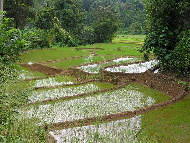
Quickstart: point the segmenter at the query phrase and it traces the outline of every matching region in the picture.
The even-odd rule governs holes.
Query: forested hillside
[[[99,7],[111,7],[117,12],[118,12],[121,25],[120,26],[120,32],[122,31],[123,33],[128,34],[140,34],[144,33],[144,25],[145,17],[144,4],[143,0],[96,0],[98,1],[90,0],[82,0],[83,2],[83,8],[88,12],[87,21],[89,25],[93,20],[93,13],[95,13],[97,12]]]
[[[145,14],[144,7],[144,0],[79,0],[78,2],[80,3],[80,1],[82,2],[82,6],[86,13],[86,18],[87,16],[86,23],[89,25],[91,25],[95,19],[94,16],[93,18],[95,12],[96,14],[98,10],[99,12],[99,8],[102,7],[106,8],[107,7],[111,7],[111,10],[117,12],[120,20],[120,28],[119,32],[125,34],[143,34],[145,30],[144,29]],[[34,5],[35,9],[39,9],[43,7],[44,6],[48,6],[46,5],[52,6],[55,1],[45,0],[34,0]]]

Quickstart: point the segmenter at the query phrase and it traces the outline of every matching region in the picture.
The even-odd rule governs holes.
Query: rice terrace
[[[190,143],[190,54],[190,45],[188,19],[184,23],[183,28],[177,25],[178,23],[169,26],[163,22],[163,27],[157,24],[153,12],[160,15],[160,21],[168,19],[167,23],[171,22],[167,15],[165,18],[161,11],[156,11],[151,6],[158,5],[162,8],[162,1],[150,0],[131,2],[118,0],[116,8],[123,9],[124,4],[132,6],[127,10],[131,10],[127,18],[134,16],[137,21],[126,27],[125,18],[119,20],[110,6],[117,3],[99,1],[95,3],[88,1],[90,7],[88,9],[87,0],[82,1],[83,7],[80,6],[81,2],[70,0],[63,1],[59,0],[52,1],[44,0],[38,2],[34,0],[34,5],[29,5],[24,3],[26,9],[34,8],[34,20],[30,14],[25,16],[32,19],[18,18],[7,5],[10,0],[5,0],[3,5],[1,0],[1,10],[4,7],[6,13],[2,13],[0,24],[0,56],[0,83],[1,87],[0,92],[0,142],[28,142],[35,143],[39,142],[56,143]],[[180,16],[187,16],[183,13],[188,12],[190,3],[175,3],[174,7],[168,0],[165,4],[167,10],[175,7],[180,14]],[[144,22],[141,26],[142,10],[137,11],[141,4],[146,10],[146,15],[148,22],[146,31],[145,29]],[[85,23],[83,23],[79,26],[75,22],[81,22],[83,14],[86,14],[88,25],[88,30],[83,27]],[[19,4],[23,2],[16,2],[18,10],[24,10]],[[175,33],[171,34],[171,30],[177,30],[181,30],[181,34]],[[136,30],[140,27],[144,27],[140,32]],[[139,12],[139,15],[134,15],[133,11]],[[80,12],[73,15],[71,9],[75,12]],[[89,15],[84,12],[82,8],[89,13]],[[68,16],[63,15],[63,10]],[[8,25],[13,22],[13,26]],[[120,16],[123,16],[120,10]],[[171,50],[172,45],[175,48]],[[133,6],[137,6],[136,10]],[[183,8],[183,12],[179,12]],[[69,23],[71,19],[74,21]],[[122,22],[122,25],[118,21]]]
[[[163,128],[168,128],[168,117],[175,121],[177,117],[183,115],[177,115],[170,112],[172,108],[177,108],[177,110],[183,110],[182,106],[189,97],[183,86],[178,83],[178,79],[176,79],[171,76],[165,75],[154,67],[157,63],[155,59],[148,62],[143,61],[142,55],[137,51],[143,42],[145,36],[120,36],[112,41],[114,43],[106,44],[97,44],[85,46],[64,48],[58,48],[30,51],[22,55],[20,80],[25,83],[25,86],[33,87],[32,95],[29,98],[28,106],[21,110],[23,116],[31,119],[36,117],[36,122],[43,128],[47,127],[48,133],[48,142],[135,142],[138,135],[145,133],[151,134],[150,129],[154,128],[164,141],[167,139],[167,129],[164,137],[162,132],[157,130],[161,123]],[[178,125],[170,125],[171,130]],[[157,117],[157,121],[151,121]],[[170,139],[176,141],[173,137]],[[135,39],[132,44],[130,42]],[[165,119],[166,121],[160,121]]]

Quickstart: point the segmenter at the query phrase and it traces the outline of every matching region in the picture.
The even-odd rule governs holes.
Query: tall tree
[[[6,12],[6,16],[12,18],[14,18],[14,21],[17,28],[23,28],[26,24],[28,19],[32,17],[33,17],[33,13],[31,9],[33,5],[33,0],[4,0],[4,9]]]
[[[82,6],[81,0],[56,0],[55,5],[55,10],[59,19],[61,23],[63,28],[65,29],[70,33],[77,34],[82,28],[85,21],[85,12]]]

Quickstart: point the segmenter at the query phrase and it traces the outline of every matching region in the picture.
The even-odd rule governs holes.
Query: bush
[[[27,41],[28,41],[28,46],[23,48],[25,49],[23,50],[26,50],[40,48],[49,48],[51,45],[51,40],[49,36],[47,31],[39,29],[34,28],[32,29],[26,29],[22,31],[22,38]]]
[[[100,23],[95,25],[94,28],[95,35],[96,39],[96,42],[100,43],[107,42],[111,42],[114,36],[118,29],[118,25],[117,24],[113,22],[108,20],[109,21],[100,22]]]
[[[173,52],[172,55],[172,60],[170,65],[171,65],[172,70],[177,70],[178,73],[183,74],[190,74],[190,30],[188,30],[186,31],[181,33],[179,37],[180,40]]]
[[[6,64],[0,63],[0,115],[0,141],[1,143],[14,142],[45,142],[45,131],[42,129],[33,121],[25,119],[23,120],[22,116],[19,113],[20,109],[28,103],[28,97],[30,94],[32,90],[27,88],[23,90],[23,86],[21,86],[15,85],[16,81],[18,84],[18,73],[14,64]]]
[[[18,57],[19,53],[21,52],[23,48],[28,46],[28,42],[26,40],[22,39],[22,34],[20,30],[14,28],[11,23],[12,23],[12,20],[8,18],[2,18],[4,19],[0,19],[0,58],[1,62],[7,63],[11,62],[15,62]]]

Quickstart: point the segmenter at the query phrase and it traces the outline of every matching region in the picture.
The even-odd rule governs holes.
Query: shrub
[[[172,70],[173,72],[184,73],[185,68],[189,68],[183,66],[188,66],[188,64],[181,61],[183,60],[175,56],[180,55],[186,51],[187,53],[188,49],[186,45],[182,45],[182,39],[185,40],[182,38],[177,38],[182,31],[186,31],[188,29],[190,15],[188,14],[190,10],[189,11],[190,2],[185,0],[184,1],[172,0],[147,0],[145,1],[146,9],[146,18],[147,16],[146,25],[146,32],[148,33],[145,40],[145,43],[142,49],[142,52],[144,52],[146,56],[152,52],[153,52],[157,59],[159,60],[160,64],[160,68],[164,69],[165,70]],[[185,55],[181,57],[184,58],[188,58],[189,55]],[[182,64],[181,66],[179,65]]]
[[[13,62],[17,59],[19,54],[22,50],[23,48],[28,46],[28,42],[26,40],[22,39],[22,35],[21,31],[12,27],[12,20],[8,18],[4,18],[0,20],[0,58],[1,62],[5,62],[5,63],[9,62]]]
[[[27,47],[24,47],[24,50],[32,49],[41,48],[49,48],[51,45],[51,39],[49,39],[49,36],[47,31],[39,29],[34,28],[32,29],[26,29],[22,31],[22,38],[27,41],[29,42],[27,43],[29,43]]]
[[[30,94],[31,89],[25,88],[27,89],[23,89],[23,85],[22,87],[14,84],[17,82],[18,84],[18,73],[14,64],[6,64],[0,63],[0,115],[0,141],[1,143],[14,142],[45,142],[45,131],[39,127],[38,126],[34,121],[29,120],[25,119],[24,121],[19,113],[20,109],[28,103],[28,97]]]

